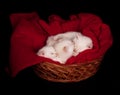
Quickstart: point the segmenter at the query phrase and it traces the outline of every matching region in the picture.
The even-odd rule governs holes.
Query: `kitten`
[[[59,57],[58,59],[57,54],[54,48],[51,46],[45,45],[47,46],[45,46],[38,51],[37,54],[39,56],[40,56],[44,57],[49,58],[55,61],[59,61],[60,63]]]
[[[73,42],[67,39],[62,39],[57,42],[56,43],[54,46],[55,50],[56,50],[57,54],[61,61],[61,64],[65,64],[65,63],[73,54],[74,46]]]
[[[88,49],[92,49],[93,47],[92,39],[91,38],[80,34],[81,35],[77,34],[75,38],[73,39],[74,47],[74,51],[73,56],[76,56],[81,52]]]

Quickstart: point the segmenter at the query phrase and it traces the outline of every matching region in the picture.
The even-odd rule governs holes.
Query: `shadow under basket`
[[[39,63],[34,66],[33,65],[33,69],[37,76],[46,80],[53,82],[63,82],[61,83],[70,82],[78,82],[86,79],[92,76],[98,71],[100,63],[101,63],[101,59],[102,58],[91,61],[83,63],[78,64],[66,65],[62,65],[51,63],[46,62],[42,63]]]

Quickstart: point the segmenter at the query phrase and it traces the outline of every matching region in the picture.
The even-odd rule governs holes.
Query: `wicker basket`
[[[35,73],[41,78],[45,79],[49,81],[56,82],[78,82],[82,80],[84,80],[90,77],[96,73],[98,69],[101,62],[101,60],[102,58],[98,59],[97,59],[93,61],[82,63],[78,64],[66,65],[60,65],[52,63],[45,62],[43,63],[37,64],[34,66],[33,67]]]

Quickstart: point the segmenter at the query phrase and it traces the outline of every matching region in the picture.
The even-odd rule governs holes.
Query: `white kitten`
[[[78,34],[75,38],[74,40],[73,38],[74,46],[75,44],[74,51],[73,55],[75,56],[79,54],[81,52],[88,49],[92,49],[93,47],[92,39],[89,37],[82,35],[82,36]]]
[[[61,64],[65,64],[65,63],[67,60],[68,59],[73,55],[74,46],[73,42],[67,39],[62,39],[57,42],[56,43],[54,46],[55,50],[56,50],[57,54],[61,61]]]
[[[49,58],[55,61],[60,61],[58,57],[57,58],[57,54],[55,50],[52,46],[46,46],[48,45],[45,46],[38,51],[37,54],[39,56],[40,56],[44,57]]]

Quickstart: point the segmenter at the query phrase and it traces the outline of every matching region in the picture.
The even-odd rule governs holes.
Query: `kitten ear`
[[[77,33],[75,38],[78,39],[80,39],[81,35],[80,33]]]
[[[79,35],[77,33],[76,35],[76,39],[79,39]]]
[[[53,41],[54,39],[53,35],[52,37],[51,35],[48,39],[49,41]]]

